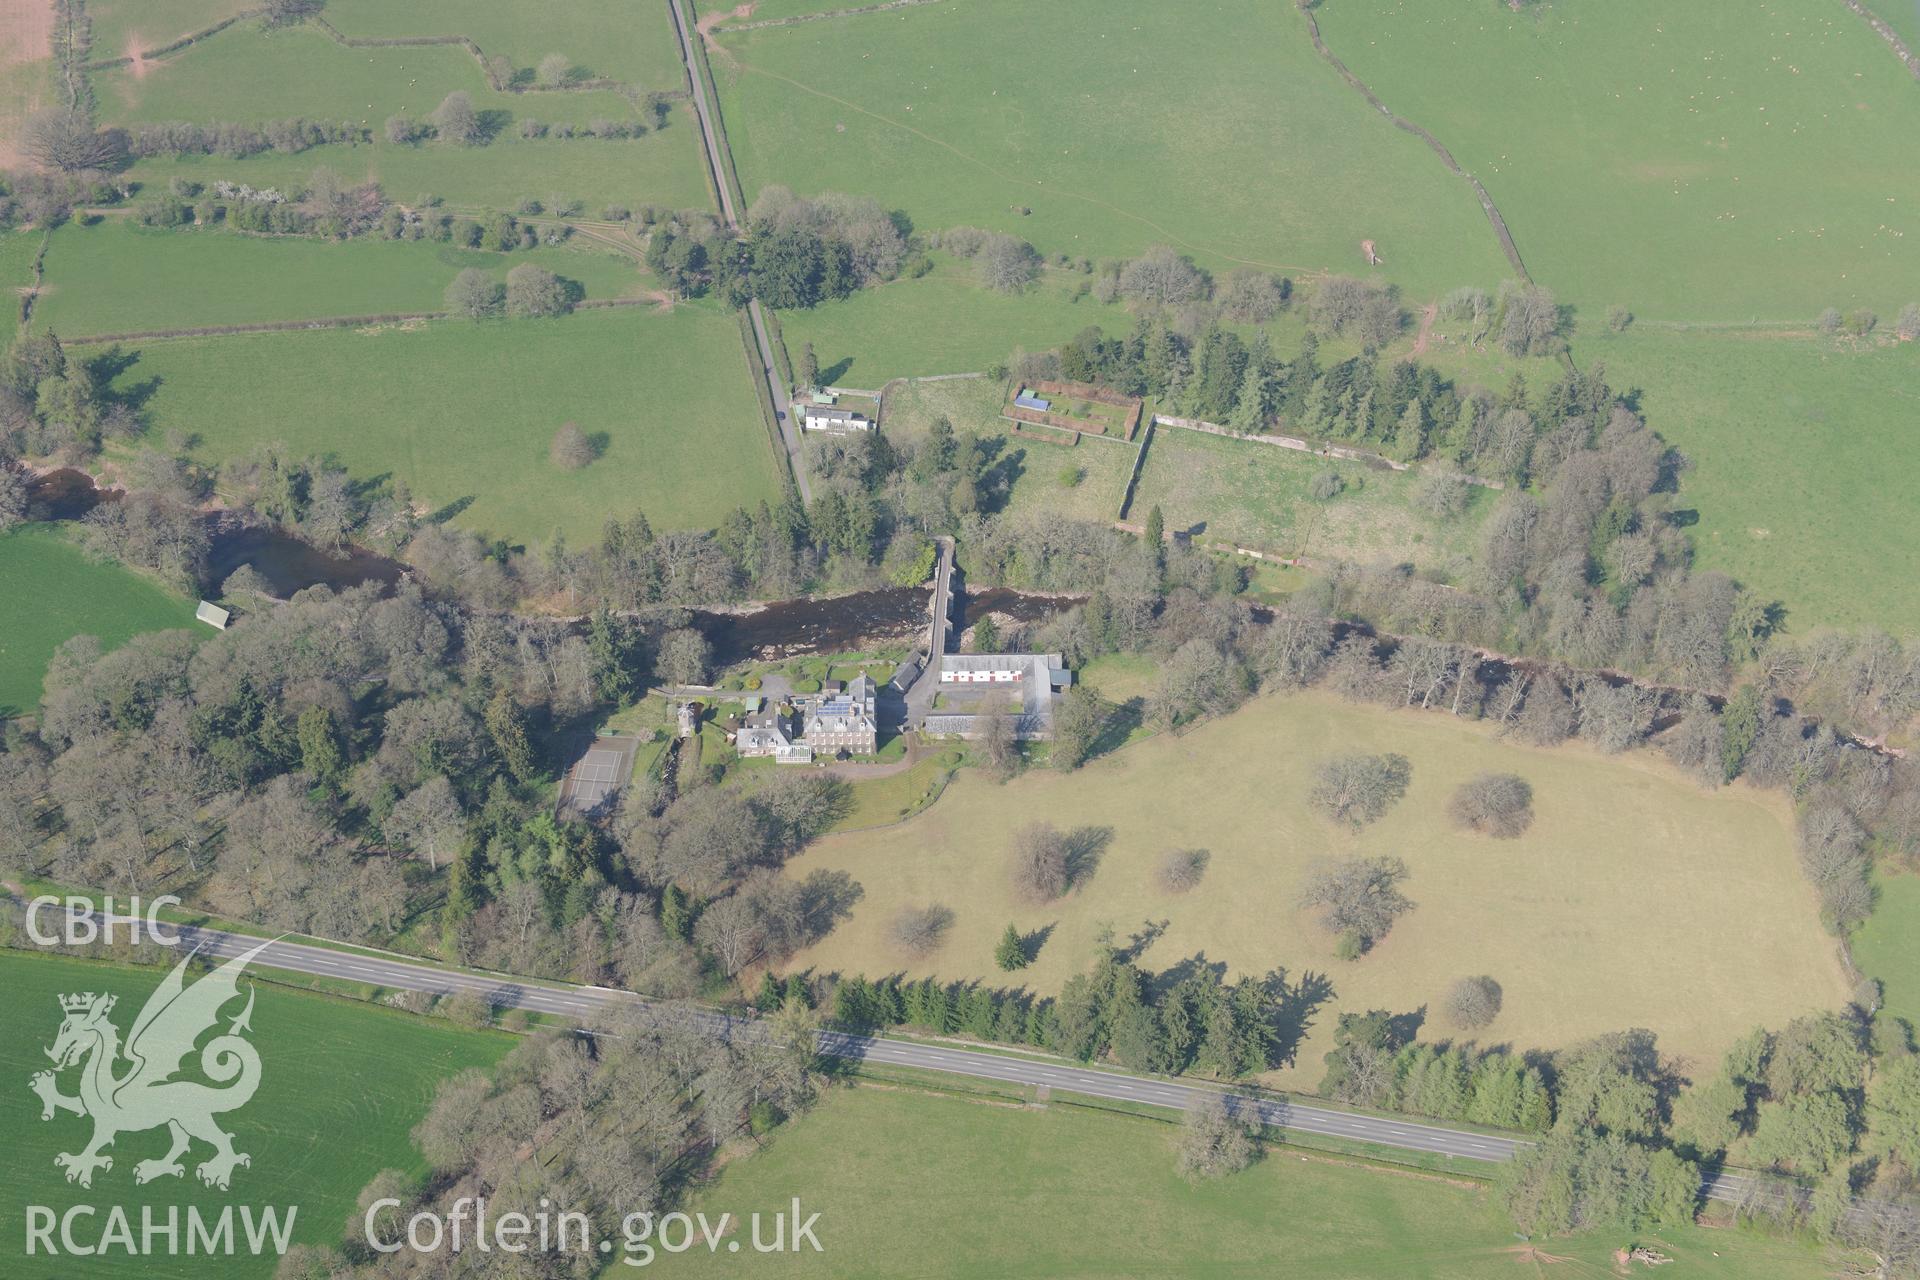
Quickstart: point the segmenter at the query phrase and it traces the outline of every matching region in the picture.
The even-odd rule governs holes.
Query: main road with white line
[[[1529,1142],[1393,1117],[1383,1117],[1307,1105],[1285,1099],[1243,1094],[1161,1078],[1094,1069],[1065,1062],[823,1030],[819,1037],[819,1052],[832,1057],[994,1081],[1164,1109],[1183,1110],[1209,1092],[1226,1092],[1234,1109],[1278,1129],[1411,1151],[1492,1163],[1507,1161]],[[181,946],[226,959],[262,947],[253,965],[442,997],[462,992],[474,992],[493,1005],[591,1022],[596,1016],[624,1006],[656,1006],[642,997],[614,989],[529,981],[446,968],[425,962],[282,940],[271,941],[217,930],[180,926]],[[1717,1173],[1707,1176],[1702,1189],[1709,1199],[1739,1201],[1755,1181],[1739,1174]],[[752,1035],[757,1024],[752,1019],[687,1007],[719,1035]]]

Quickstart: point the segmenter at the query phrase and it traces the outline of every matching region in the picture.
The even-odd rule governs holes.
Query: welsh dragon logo
[[[264,943],[227,962],[209,976],[188,987],[183,973],[191,956],[177,964],[141,1008],[124,1045],[110,1017],[117,997],[89,992],[61,996],[65,1017],[53,1046],[46,1051],[55,1069],[34,1074],[30,1086],[43,1102],[42,1120],[51,1120],[60,1110],[94,1119],[93,1139],[79,1152],[54,1156],[68,1181],[90,1188],[95,1170],[112,1170],[112,1158],[102,1153],[120,1135],[166,1126],[172,1145],[163,1157],[138,1161],[133,1170],[136,1183],[185,1174],[181,1160],[196,1139],[213,1147],[213,1155],[195,1169],[203,1184],[227,1190],[235,1167],[251,1164],[249,1156],[234,1149],[232,1135],[222,1130],[213,1117],[245,1106],[258,1088],[262,1070],[257,1050],[242,1036],[249,1028],[254,996],[250,987],[245,1008],[198,1052],[201,1073],[221,1088],[177,1077],[202,1034],[216,1027],[221,1009],[238,995],[237,984],[245,965],[269,945]],[[59,1093],[58,1074],[79,1066],[78,1096]]]

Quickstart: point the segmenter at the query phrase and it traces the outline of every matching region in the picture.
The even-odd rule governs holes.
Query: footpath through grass
[[[95,635],[108,650],[143,632],[200,627],[194,620],[194,603],[117,564],[96,562],[85,555],[59,526],[30,523],[0,534],[0,657],[0,718],[31,712],[39,706],[46,667],[59,645],[75,635]]]
[[[644,511],[657,529],[708,527],[732,507],[778,496],[774,458],[747,379],[735,320],[712,305],[694,304],[662,314],[646,307],[590,311],[550,320],[438,321],[415,326],[223,336],[146,342],[127,380],[160,379],[148,408],[156,432],[172,427],[201,436],[195,452],[208,462],[231,459],[268,440],[335,457],[359,479],[386,475],[408,484],[419,503],[451,513],[460,525],[530,545],[543,542],[558,528],[576,543],[596,536],[608,516]],[[560,471],[547,459],[551,436],[567,420],[600,443],[600,457],[580,471]]]
[[[758,1210],[767,1224],[798,1195],[804,1216],[817,1212],[822,1252],[783,1256],[778,1271],[797,1277],[992,1277],[1025,1276],[1180,1277],[1311,1276],[1318,1280],[1474,1280],[1511,1274],[1613,1275],[1609,1254],[1635,1237],[1607,1231],[1540,1243],[1541,1257],[1515,1239],[1488,1190],[1468,1184],[1276,1149],[1242,1174],[1193,1186],[1174,1174],[1173,1123],[1058,1104],[1043,1110],[893,1087],[865,1085],[831,1092],[808,1114],[775,1133],[767,1149],[732,1164],[693,1204],[712,1219],[725,1210],[737,1222]],[[1638,1237],[1676,1258],[1662,1276],[1811,1280],[1831,1274],[1820,1250],[1740,1232],[1686,1228]],[[703,1249],[656,1263],[673,1275],[750,1276],[766,1272],[771,1259],[723,1248],[711,1257]]]
[[[1648,318],[1810,320],[1824,307],[1872,306],[1886,316],[1920,295],[1920,166],[1905,162],[1920,131],[1920,94],[1911,75],[1860,17],[1829,0],[1767,0],[1731,22],[1722,6],[1631,0],[1524,7],[1397,0],[1334,0],[1317,10],[1327,44],[1393,109],[1433,132],[1483,182],[1499,206],[1534,276],[1595,322],[1616,302]]]
[[[69,992],[108,991],[119,997],[112,1019],[124,1032],[167,971],[0,950],[0,975],[9,993],[9,1034],[0,1038],[0,1071],[14,1086],[0,1091],[0,1128],[11,1157],[0,1171],[0,1202],[11,1207],[0,1219],[0,1256],[19,1266],[26,1246],[21,1206],[37,1203],[61,1212],[73,1204],[123,1205],[138,1229],[141,1206],[217,1209],[226,1203],[296,1208],[295,1242],[334,1242],[362,1186],[384,1167],[424,1173],[407,1133],[424,1115],[438,1081],[464,1069],[491,1065],[512,1045],[512,1038],[242,979],[256,991],[251,1037],[262,1059],[261,1087],[247,1106],[219,1118],[253,1163],[235,1171],[231,1194],[211,1193],[196,1180],[191,1166],[207,1157],[204,1145],[191,1152],[186,1177],[135,1185],[136,1161],[165,1154],[166,1134],[158,1130],[123,1133],[113,1146],[114,1168],[97,1174],[90,1191],[67,1184],[53,1162],[55,1153],[78,1151],[91,1133],[91,1122],[64,1113],[42,1123],[39,1099],[25,1087],[29,1076],[49,1065],[41,1049],[53,1043],[62,1018],[58,997]],[[117,1256],[89,1260],[57,1274],[146,1280],[267,1278],[274,1273],[274,1258],[128,1258]],[[199,1079],[196,1055],[182,1078]],[[73,1092],[71,1072],[62,1091]]]
[[[964,770],[930,809],[895,829],[828,835],[788,864],[786,875],[844,870],[865,890],[849,920],[789,962],[788,969],[1008,981],[993,965],[993,947],[1007,924],[1046,937],[1032,966],[1015,976],[1033,992],[1052,993],[1087,966],[1103,928],[1123,941],[1155,922],[1141,963],[1158,971],[1198,955],[1232,973],[1326,973],[1336,995],[1317,1012],[1293,1070],[1274,1077],[1281,1087],[1313,1087],[1340,1010],[1435,1011],[1456,978],[1488,973],[1504,986],[1504,1011],[1481,1039],[1522,1049],[1560,1047],[1605,1031],[1643,1025],[1658,1032],[1663,1050],[1713,1062],[1738,1035],[1844,1002],[1849,987],[1796,862],[1782,799],[1741,786],[1705,793],[1646,751],[1608,758],[1580,746],[1533,751],[1442,715],[1359,706],[1321,694],[1266,698],[1180,736],[1158,735],[1069,774],[1039,768],[1004,785]],[[1368,955],[1339,961],[1332,937],[1294,903],[1308,868],[1322,856],[1397,854],[1410,867],[1404,893],[1417,904]],[[1397,751],[1412,763],[1410,792],[1379,822],[1356,835],[1324,821],[1306,803],[1316,764],[1335,753]],[[1015,830],[1036,820],[1087,833],[1098,851],[1081,883],[1061,901],[1033,906],[1014,894],[1008,867]],[[1457,832],[1444,817],[1448,798],[1461,783],[1482,772],[1515,772],[1532,783],[1536,821],[1521,839],[1497,842]],[[956,918],[937,951],[913,958],[889,942],[888,923],[904,906],[946,905]],[[1169,849],[1199,847],[1212,855],[1201,885],[1177,897],[1156,888],[1153,868]],[[1451,1034],[1433,1012],[1425,1035]]]

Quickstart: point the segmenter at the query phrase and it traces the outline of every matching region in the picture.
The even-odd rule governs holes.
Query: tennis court
[[[597,817],[610,807],[617,794],[630,780],[639,741],[638,737],[623,735],[597,737],[570,769],[560,788],[558,806],[563,814],[569,812],[581,817]]]

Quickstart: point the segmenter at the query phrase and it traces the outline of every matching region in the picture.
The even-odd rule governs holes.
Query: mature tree
[[[573,71],[573,65],[565,55],[558,53],[551,53],[544,56],[537,65],[535,77],[538,84],[546,88],[556,88],[566,83]]]
[[[1184,893],[1199,885],[1210,862],[1210,852],[1204,849],[1183,848],[1166,851],[1155,867],[1155,884],[1165,893]]]
[[[1319,909],[1321,922],[1329,932],[1357,937],[1363,947],[1385,936],[1396,918],[1416,905],[1398,889],[1410,873],[1402,859],[1390,856],[1322,860],[1311,870],[1297,901],[1302,908]]]
[[[1120,291],[1130,299],[1149,305],[1176,307],[1205,298],[1212,286],[1204,272],[1169,246],[1156,245],[1124,266],[1119,277]]]
[[[505,302],[507,314],[518,317],[548,317],[560,314],[569,309],[570,303],[566,286],[551,272],[533,263],[520,263],[507,272]]]
[[[1559,309],[1551,292],[1538,285],[1515,286],[1510,282],[1502,290],[1502,313],[1498,341],[1507,354],[1517,356],[1550,354],[1555,349],[1560,323]]]
[[[703,634],[691,628],[677,628],[668,632],[661,642],[656,668],[660,678],[667,683],[677,685],[702,685],[707,678],[712,662],[711,645]]]
[[[503,288],[483,269],[470,267],[461,270],[447,289],[443,299],[448,311],[457,316],[477,319],[498,314],[501,307]]]
[[[1224,1176],[1243,1170],[1250,1165],[1258,1153],[1255,1137],[1257,1123],[1236,1113],[1237,1103],[1230,1103],[1224,1094],[1209,1089],[1201,1091],[1186,1110],[1177,1147],[1176,1166],[1181,1176],[1193,1182]]]
[[[913,957],[922,958],[939,948],[954,920],[954,912],[938,903],[921,907],[902,907],[889,922],[888,936],[893,945]]]
[[[29,487],[24,476],[11,468],[0,466],[0,532],[24,521],[27,516]]]
[[[1692,1220],[1700,1185],[1698,1168],[1667,1150],[1653,1151],[1615,1135],[1599,1137],[1580,1132],[1562,1131],[1533,1146],[1524,1148],[1498,1172],[1497,1189],[1518,1230],[1531,1234],[1561,1234],[1609,1225],[1630,1229],[1643,1223],[1683,1224]]]
[[[1777,1101],[1762,1102],[1757,1109],[1756,1129],[1749,1148],[1750,1155],[1759,1162],[1817,1176],[1837,1167],[1854,1148],[1855,1136],[1848,1100],[1835,1093],[1794,1094]]]
[[[1054,739],[1050,761],[1057,769],[1068,770],[1076,769],[1092,755],[1100,742],[1114,709],[1096,693],[1083,685],[1073,685],[1062,697],[1054,717]]]
[[[479,117],[468,92],[456,90],[447,94],[429,117],[440,141],[462,145],[471,145],[483,140],[483,132]]]
[[[1459,979],[1450,989],[1445,1001],[1447,1017],[1457,1026],[1467,1030],[1478,1030],[1490,1024],[1498,1015],[1502,1006],[1503,994],[1500,984],[1490,976],[1481,975]]]
[[[1010,777],[1020,766],[1021,758],[1015,713],[1003,698],[990,693],[980,704],[974,715],[974,740],[988,769],[998,778],[1003,780]]]
[[[1249,269],[1235,269],[1228,274],[1220,292],[1220,300],[1224,314],[1236,323],[1265,324],[1287,303],[1288,282],[1263,272]]]
[[[1069,841],[1065,834],[1049,823],[1040,822],[1026,825],[1015,832],[1010,868],[1014,890],[1026,900],[1043,903],[1055,900],[1064,895],[1069,885]]]
[[[125,135],[117,130],[98,130],[85,110],[58,108],[37,113],[30,117],[22,128],[20,142],[24,152],[41,165],[70,172],[116,168],[126,156]]]
[[[1012,972],[1026,967],[1030,962],[1025,941],[1013,923],[1009,923],[995,950],[995,963],[1002,972]]]
[[[1907,1054],[1883,1065],[1877,1070],[1873,1088],[1868,1099],[1868,1114],[1872,1137],[1910,1169],[1920,1169],[1920,1056]]]
[[[385,832],[404,847],[429,859],[430,867],[436,870],[441,856],[451,855],[465,831],[465,814],[447,778],[437,775],[397,801],[383,826]]]
[[[574,471],[584,468],[595,459],[595,451],[592,443],[574,422],[566,421],[557,429],[550,443],[549,452],[550,463],[562,471]]]
[[[1456,826],[1484,835],[1508,839],[1517,837],[1525,832],[1533,821],[1531,785],[1524,779],[1514,774],[1479,774],[1457,788],[1449,802],[1449,816]]]
[[[1357,829],[1379,819],[1404,796],[1410,779],[1410,763],[1405,757],[1395,754],[1349,754],[1325,760],[1317,767],[1309,799],[1314,808],[1331,820]]]
[[[994,291],[1004,293],[1021,293],[1039,272],[1039,258],[1031,245],[1012,236],[994,233],[986,238],[975,256],[975,266],[981,283]]]

